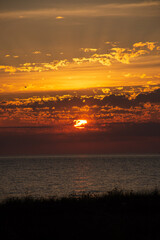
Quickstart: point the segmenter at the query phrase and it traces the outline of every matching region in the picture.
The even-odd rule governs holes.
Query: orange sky
[[[104,43],[104,49],[100,49],[85,48],[77,49],[77,51],[72,58],[67,59],[62,53],[59,59],[51,60],[52,54],[47,61],[42,61],[46,56],[47,54],[41,51],[29,52],[30,55],[33,55],[33,61],[27,62],[24,63],[25,57],[16,55],[17,57],[8,54],[4,55],[3,60],[7,63],[0,66],[0,74],[1,78],[0,89],[1,93],[44,91],[87,88],[91,87],[122,86],[151,85],[160,84],[160,78],[159,68],[160,60],[160,43],[154,42],[142,42],[134,43],[131,48],[123,48],[117,43]]]
[[[1,35],[0,42],[0,132],[1,154],[38,154],[71,153],[115,153],[122,152],[126,153],[147,152],[155,153],[159,151],[160,127],[160,1],[98,0],[65,1],[61,0],[40,0],[16,1],[7,0],[0,4],[0,31]],[[88,121],[81,127],[77,128],[73,127],[78,120]]]

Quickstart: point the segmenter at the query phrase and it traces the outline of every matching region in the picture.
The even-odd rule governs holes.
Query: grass
[[[8,240],[44,239],[48,240],[53,239],[57,240],[60,239],[100,239],[133,240],[141,239],[160,240],[160,193],[157,191],[142,193],[126,192],[115,190],[103,195],[84,194],[79,197],[71,196],[64,198],[35,199],[28,197],[20,199],[16,198],[6,200],[0,203],[0,231],[1,239]]]

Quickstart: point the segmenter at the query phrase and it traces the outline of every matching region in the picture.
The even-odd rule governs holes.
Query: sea
[[[104,194],[115,189],[126,191],[151,191],[160,189],[160,155],[64,155],[60,156],[36,156],[0,157],[0,199],[1,201],[7,198],[18,197],[31,197],[40,198],[57,197],[78,196],[84,194]]]

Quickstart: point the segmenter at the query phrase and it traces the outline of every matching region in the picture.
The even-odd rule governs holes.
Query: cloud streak
[[[150,2],[146,1],[147,2],[127,3],[115,3],[86,5],[80,7],[75,5],[67,5],[64,9],[62,5],[61,8],[56,7],[54,8],[50,8],[30,10],[25,11],[23,10],[16,11],[2,12],[0,14],[0,18],[7,18],[11,19],[18,18],[22,19],[23,18],[29,18],[52,17],[56,18],[57,16],[70,17],[97,17],[118,16],[122,16],[120,17],[129,16],[141,16],[139,17],[146,16],[159,16],[160,10],[160,2],[158,1],[154,1]]]
[[[1,70],[7,73],[13,74],[17,72],[36,72],[51,71],[58,70],[58,68],[67,66],[68,65],[68,61],[66,59],[64,60],[56,60],[52,62],[48,63],[28,63],[20,64],[20,66],[18,67],[10,66],[0,65],[0,70]]]

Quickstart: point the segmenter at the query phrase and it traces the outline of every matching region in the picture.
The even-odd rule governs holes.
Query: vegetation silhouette
[[[125,192],[116,189],[103,195],[83,194],[80,196],[71,196],[63,198],[57,198],[55,197],[46,199],[42,198],[36,199],[29,197],[20,199],[16,198],[8,199],[0,203],[0,227],[1,239],[5,240],[48,239],[93,239],[107,239],[112,240],[116,239],[130,240],[134,239],[156,240],[160,239],[160,193],[156,190],[152,192]]]

